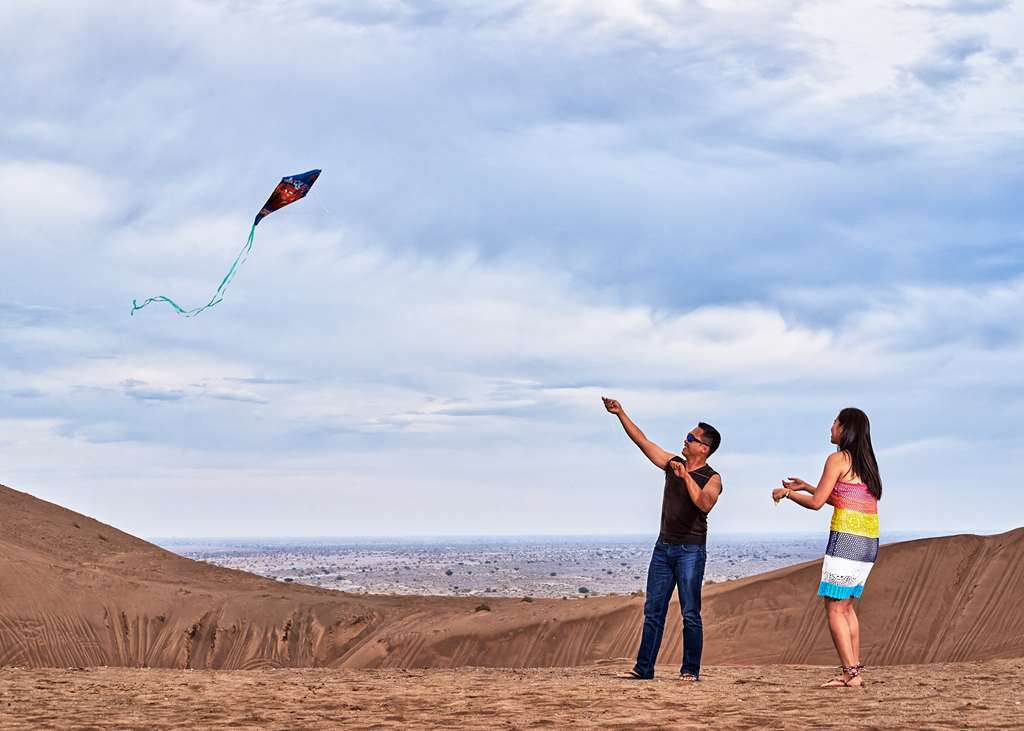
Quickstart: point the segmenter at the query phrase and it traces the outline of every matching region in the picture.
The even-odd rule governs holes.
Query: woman
[[[859,624],[854,608],[854,599],[859,598],[877,555],[879,539],[877,504],[883,490],[871,441],[869,420],[864,412],[853,407],[842,410],[832,424],[831,440],[838,450],[827,458],[821,479],[815,487],[800,479],[792,477],[782,482],[783,487],[774,489],[772,496],[776,504],[785,498],[809,509],[818,510],[827,502],[835,507],[817,595],[824,597],[830,632],[841,661],[842,675],[828,681],[821,687],[859,687],[862,683],[861,674]]]

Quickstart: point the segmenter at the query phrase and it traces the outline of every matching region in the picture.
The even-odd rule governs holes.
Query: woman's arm
[[[803,507],[813,510],[819,510],[829,499],[838,480],[848,468],[848,457],[840,451],[829,456],[825,463],[822,475],[817,486],[806,495],[790,487],[778,488],[773,492],[773,497],[777,499],[787,498]]]
[[[802,479],[795,477],[790,477],[782,481],[784,487],[796,492],[802,491],[810,493],[813,493],[814,487]]]

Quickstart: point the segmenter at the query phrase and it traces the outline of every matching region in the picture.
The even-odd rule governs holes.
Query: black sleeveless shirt
[[[699,510],[690,497],[683,480],[675,475],[670,465],[665,465],[666,476],[663,499],[659,541],[672,544],[702,544],[706,543],[707,527],[707,514]],[[709,465],[705,465],[689,473],[699,487],[703,488],[716,473]],[[681,457],[675,456],[669,462],[682,462]]]

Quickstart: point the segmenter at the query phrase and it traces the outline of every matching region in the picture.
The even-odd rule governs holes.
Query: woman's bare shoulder
[[[852,466],[852,459],[849,453],[844,450],[840,450],[832,453],[826,458],[826,467],[829,467],[846,471]]]
[[[859,477],[853,472],[853,462],[851,454],[844,450],[840,450],[831,454],[826,461],[826,466],[839,471],[838,480],[859,482]]]

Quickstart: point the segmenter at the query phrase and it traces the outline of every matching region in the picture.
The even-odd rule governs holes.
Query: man
[[[700,611],[702,585],[706,559],[707,516],[716,503],[722,491],[722,479],[705,460],[718,449],[721,439],[719,432],[709,424],[702,422],[688,433],[682,446],[682,457],[672,454],[649,440],[624,411],[620,402],[602,397],[606,410],[618,417],[626,433],[656,467],[665,472],[660,534],[654,548],[648,572],[642,637],[634,669],[620,677],[632,679],[652,679],[661,642],[669,603],[673,591],[677,586],[683,622],[683,660],[680,673],[683,680],[694,682],[699,680],[703,633]]]

